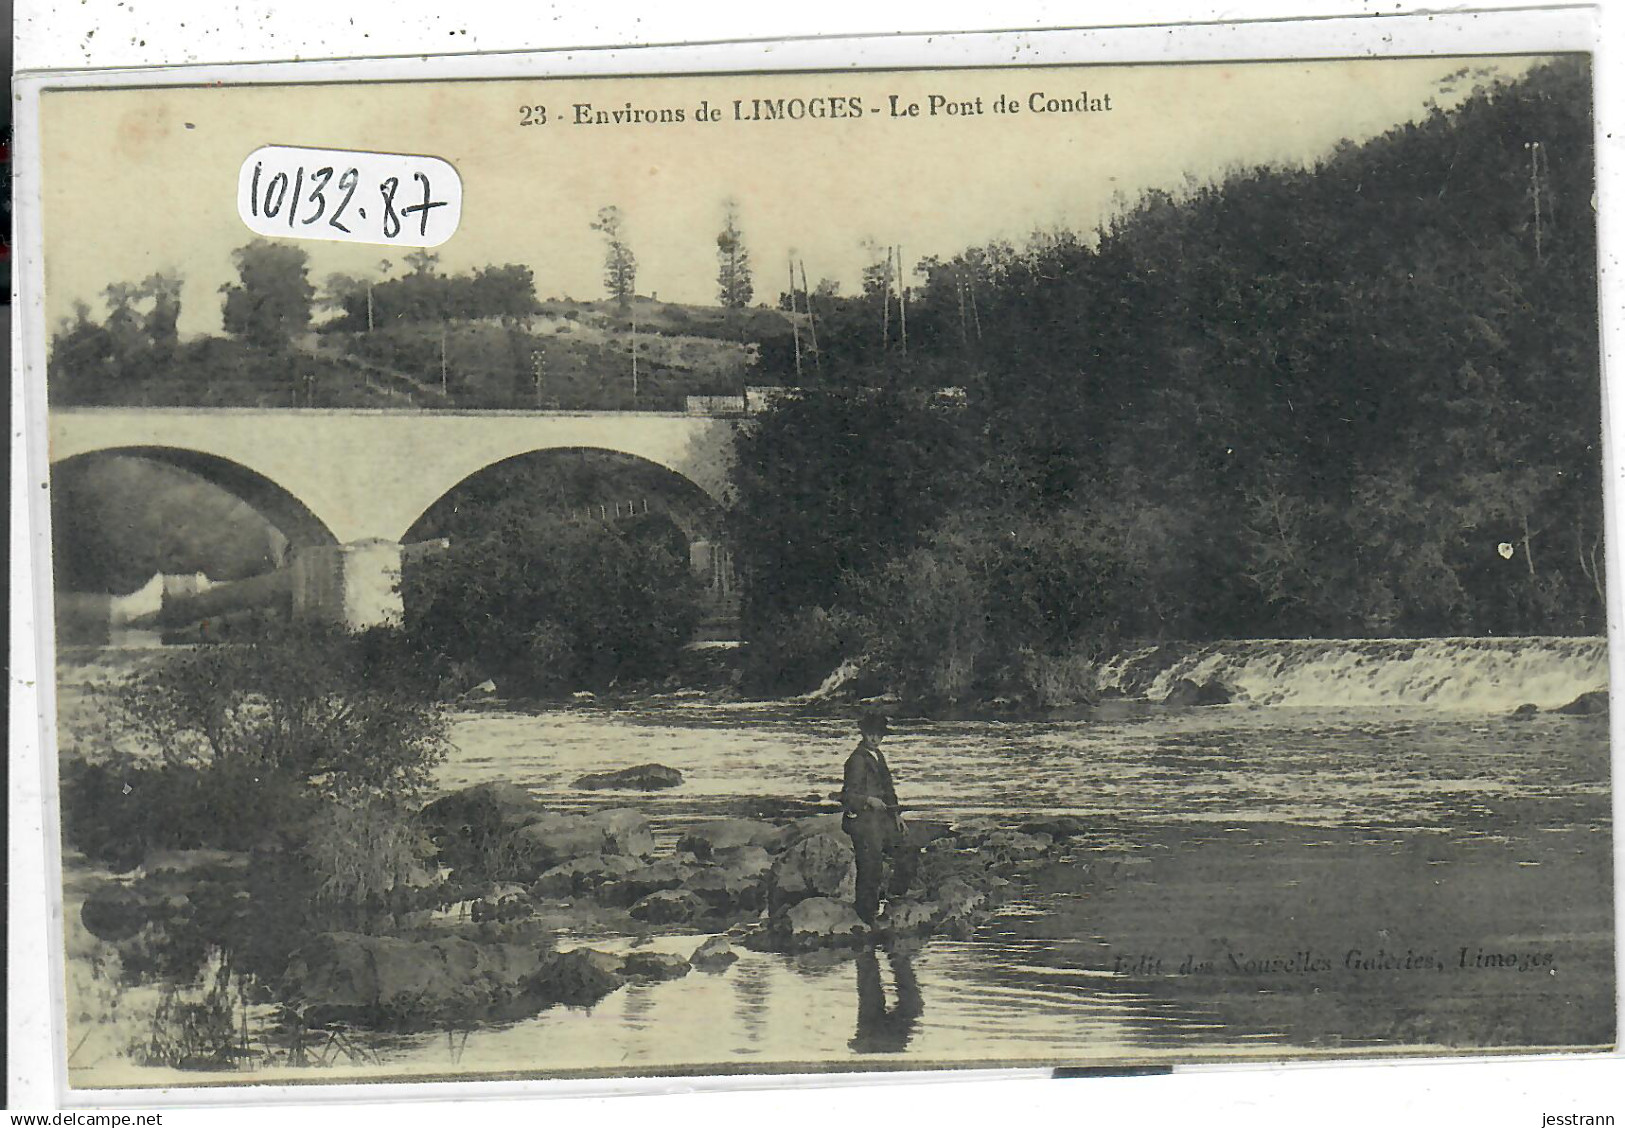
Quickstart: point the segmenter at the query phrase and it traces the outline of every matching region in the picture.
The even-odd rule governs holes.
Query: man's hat
[[[887,715],[877,710],[864,713],[859,720],[859,729],[861,733],[868,735],[886,735],[889,731],[889,724]]]

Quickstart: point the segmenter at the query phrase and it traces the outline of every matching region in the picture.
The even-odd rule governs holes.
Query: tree
[[[735,504],[730,508],[731,539],[746,582],[742,612],[744,636],[752,642],[752,658],[773,655],[775,638],[795,619],[815,610],[834,611],[848,593],[853,578],[874,571],[918,546],[936,521],[966,504],[978,448],[976,426],[965,411],[935,403],[922,394],[844,389],[805,391],[778,400],[735,435]],[[762,690],[805,689],[793,679],[825,673],[782,668],[751,671]]]
[[[431,275],[435,273],[441,256],[425,249],[420,249],[403,255],[404,259],[410,267],[412,275]]]
[[[635,256],[623,238],[624,219],[620,209],[612,205],[600,209],[597,219],[589,226],[604,235],[606,244],[605,259],[605,284],[608,294],[624,308],[635,294],[636,264]]]
[[[163,352],[172,352],[178,343],[178,320],[181,308],[180,297],[182,281],[178,275],[160,271],[150,275],[142,284],[141,293],[153,303],[145,319],[145,332],[152,346]]]
[[[468,537],[454,537],[450,548],[412,562],[403,573],[402,591],[407,634],[421,651],[495,680],[505,692],[550,694],[584,688],[601,689],[619,680],[668,674],[699,618],[699,593],[684,559],[659,536],[640,534],[638,523],[614,527],[598,521],[535,510],[523,496],[480,510],[481,520]]]
[[[717,238],[719,304],[728,309],[742,309],[748,306],[753,295],[752,277],[748,253],[744,247],[737,220],[737,204],[732,199],[724,204],[724,226]]]
[[[74,303],[74,317],[61,319],[57,332],[53,334],[48,362],[48,380],[52,402],[57,404],[95,402],[112,390],[107,386],[118,377],[113,367],[114,344],[108,329],[92,320],[90,306],[81,300]]]
[[[1130,200],[1090,239],[1041,230],[1020,246],[999,242],[919,263],[907,306],[909,353],[902,357],[896,255],[871,244],[862,297],[819,302],[817,390],[762,415],[738,447],[737,551],[748,579],[742,618],[753,653],[788,671],[789,637],[828,672],[830,640],[892,667],[893,685],[920,697],[989,692],[1027,649],[1053,670],[1111,638],[1587,633],[1603,630],[1595,229],[1588,209],[1594,182],[1588,64],[1561,58],[1361,144],[1346,142],[1311,166],[1244,168]],[[877,418],[886,396],[924,400],[945,386],[965,387],[971,428],[927,442],[918,417]],[[763,349],[763,366],[789,383],[793,352]]]
[[[470,316],[477,318],[498,318],[510,325],[523,322],[534,314],[537,308],[533,273],[530,267],[517,264],[507,264],[499,267],[494,265],[476,269],[468,279],[458,278],[467,293],[466,304]]]
[[[319,307],[332,310],[349,318],[357,307],[364,308],[369,283],[352,275],[336,272],[330,274],[324,279],[320,296],[316,302]]]
[[[311,321],[315,290],[308,278],[309,255],[301,248],[258,239],[231,252],[241,279],[240,284],[225,284],[220,291],[225,294],[223,317],[225,331],[257,347],[280,351],[289,348],[294,336],[304,331]]]
[[[155,849],[271,849],[246,873],[236,910],[211,919],[209,944],[225,948],[226,959],[268,978],[279,976],[290,952],[315,931],[365,929],[402,904],[408,882],[433,853],[416,818],[434,769],[450,751],[446,718],[397,631],[378,629],[357,633],[302,624],[247,643],[209,645],[168,653],[123,681],[98,687],[109,706],[109,741],[91,757],[65,760],[61,783],[64,838],[87,855],[130,869]],[[233,904],[230,886],[222,889],[225,904]]]
[[[148,342],[142,318],[135,307],[142,297],[142,288],[139,284],[121,282],[110,284],[103,289],[103,296],[109,310],[105,325],[119,359],[125,359],[145,348]]]

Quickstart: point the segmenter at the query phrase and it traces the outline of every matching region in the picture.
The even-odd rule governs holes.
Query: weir
[[[1183,678],[1200,685],[1215,680],[1231,691],[1236,701],[1259,705],[1319,707],[1416,705],[1442,709],[1510,711],[1526,703],[1545,709],[1565,705],[1583,693],[1608,687],[1608,647],[1604,637],[1537,637],[1319,640],[1290,639],[1154,644],[1123,653],[1102,664],[1095,688],[1160,700]]]

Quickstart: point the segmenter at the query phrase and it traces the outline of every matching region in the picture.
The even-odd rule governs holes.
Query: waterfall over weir
[[[1243,640],[1212,643],[1168,643],[1149,646],[1115,657],[1101,667],[1096,688],[1160,700],[1183,678],[1198,684],[1219,681],[1241,702],[1266,705],[1314,706],[1422,705],[1449,709],[1507,711],[1529,702],[1545,710],[1564,705],[1586,692],[1608,687],[1608,643],[1601,637],[1513,637],[1357,640]]]

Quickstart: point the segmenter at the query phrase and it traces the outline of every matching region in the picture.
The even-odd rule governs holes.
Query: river
[[[728,970],[620,990],[587,1011],[557,1007],[525,1020],[433,1034],[354,1036],[324,1053],[321,1077],[619,1074],[791,1068],[813,1070],[979,1063],[1081,1065],[1265,1056],[1586,1046],[1612,1040],[1612,846],[1606,718],[1509,714],[1537,682],[1543,705],[1596,685],[1603,661],[1600,639],[1544,664],[1520,656],[1470,675],[1495,682],[1496,694],[1461,688],[1473,656],[1424,681],[1449,688],[1441,700],[1301,704],[1244,702],[1101,721],[896,721],[886,749],[907,809],[947,820],[1079,816],[1088,828],[1031,873],[973,937],[931,940],[898,952],[785,955],[746,952]],[[719,815],[794,813],[828,801],[854,737],[849,714],[821,703],[743,703],[680,694],[557,709],[465,708],[454,717],[455,754],[438,771],[446,790],[493,779],[519,783],[559,806],[636,805],[669,846],[677,825]],[[681,770],[682,786],[650,795],[575,790],[580,774],[653,761]],[[201,1078],[114,1063],[92,1047],[74,1071],[153,1084]],[[584,932],[559,941],[622,950],[632,941]],[[663,935],[657,949],[691,953],[699,935]],[[1369,683],[1371,663],[1321,656]],[[315,1080],[307,1067],[265,1073]],[[1276,677],[1307,685],[1299,667]]]

